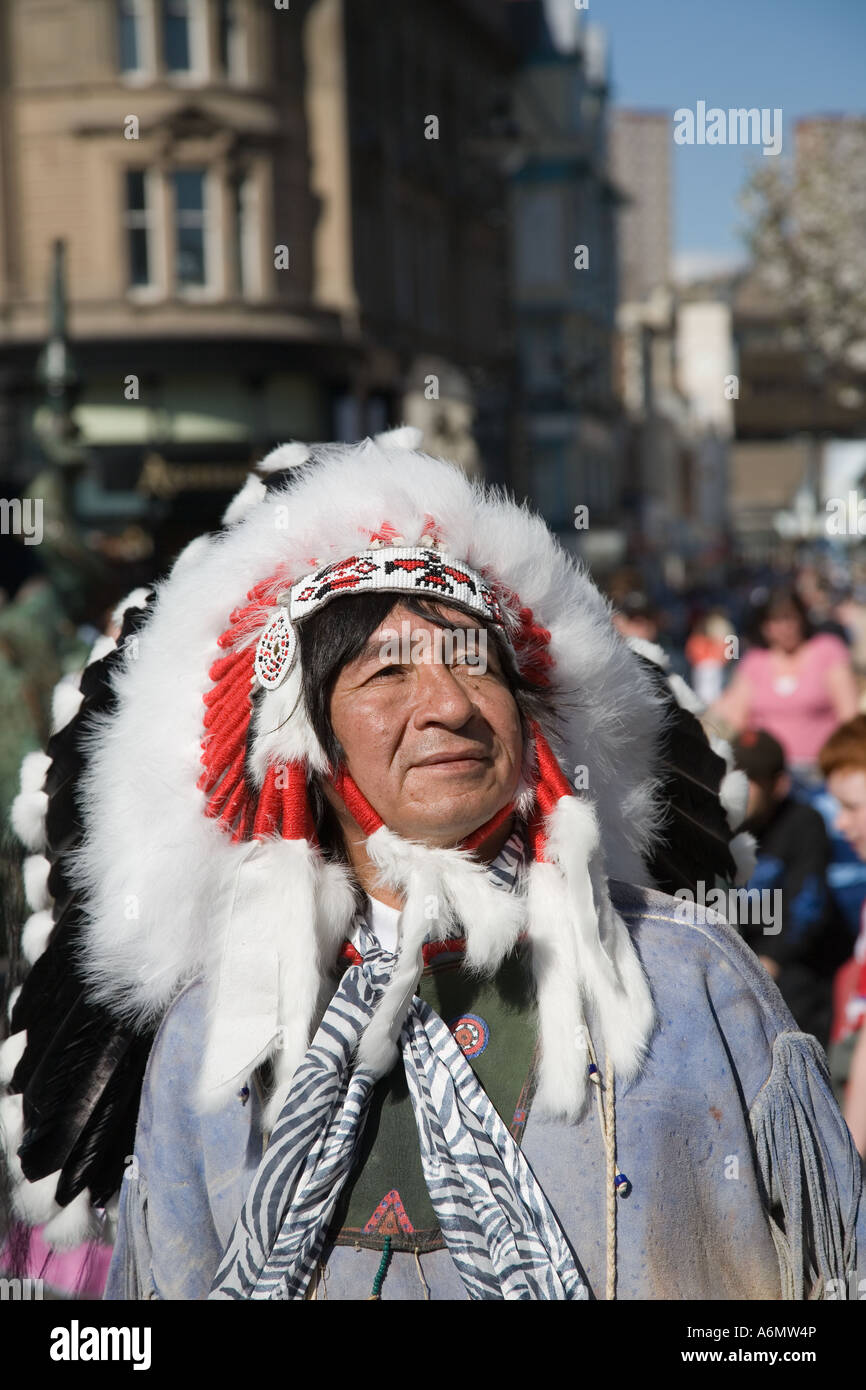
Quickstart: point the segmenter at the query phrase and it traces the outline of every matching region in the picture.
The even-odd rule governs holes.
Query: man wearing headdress
[[[719,785],[725,768],[690,724],[681,727],[695,754],[682,776],[672,774],[671,699],[663,678],[613,631],[608,605],[536,517],[398,437],[296,457],[284,452],[236,500],[223,531],[186,550],[136,626],[135,660],[118,656],[81,780],[84,823],[72,878],[87,907],[82,939],[87,1004],[102,1026],[101,1061],[147,1042],[134,1142],[127,1152],[108,1297],[167,1299],[437,1298],[509,1299],[846,1297],[863,1252],[860,1163],[832,1096],[820,1047],[794,1023],[773,984],[735,933],[709,911],[686,912],[667,892],[732,868]],[[109,1163],[87,1165],[68,1138],[55,1144],[52,1202],[84,1211],[110,1187]],[[27,1028],[26,993],[12,1023]]]

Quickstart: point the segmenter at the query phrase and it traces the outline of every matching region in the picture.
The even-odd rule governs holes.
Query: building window
[[[205,171],[200,169],[186,169],[173,172],[175,235],[175,273],[177,288],[200,287],[207,284],[207,260],[206,256],[207,218],[205,182]]]
[[[558,187],[550,188],[524,188],[520,190],[517,208],[515,265],[518,290],[526,291],[542,287],[561,286],[568,276],[571,260],[568,256],[564,235],[562,193]]]
[[[192,71],[192,62],[191,5],[190,0],[162,0],[162,19],[163,57],[166,71],[176,73],[183,73]]]
[[[231,186],[234,239],[233,237],[235,288],[240,296],[256,295],[261,290],[258,257],[258,212],[257,191],[254,179],[250,174],[238,174],[233,180]]]
[[[153,77],[153,0],[116,0],[115,6],[117,51],[120,71],[128,78]]]
[[[242,81],[246,75],[245,34],[241,16],[239,0],[218,0],[218,53],[220,70],[229,80]]]
[[[118,0],[117,9],[117,26],[120,69],[124,72],[136,72],[141,70],[142,64],[141,58],[142,38],[141,30],[142,18],[139,0]]]
[[[152,201],[149,197],[149,184],[147,170],[126,170],[126,207],[125,220],[127,235],[129,278],[130,287],[150,286],[153,282],[152,248],[153,216]]]

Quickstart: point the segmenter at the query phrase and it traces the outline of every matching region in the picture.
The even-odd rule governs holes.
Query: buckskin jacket
[[[639,1080],[616,1088],[616,1159],[631,1188],[616,1204],[616,1298],[677,1300],[853,1298],[866,1291],[866,1226],[861,1198],[861,1163],[831,1091],[823,1052],[811,1036],[799,1032],[775,985],[733,929],[710,911],[684,913],[683,904],[661,893],[612,882],[612,902],[627,923],[653,992],[658,1024]],[[217,1113],[200,1114],[195,1103],[196,1069],[205,1030],[205,989],[195,981],[177,998],[161,1024],[147,1068],[135,1145],[121,1194],[117,1240],[106,1292],[107,1299],[205,1299],[265,1146],[256,1077]],[[479,982],[463,970],[459,951],[440,953],[426,968],[418,992],[448,1021],[487,1092],[525,1154],[569,1241],[594,1298],[606,1297],[605,1146],[594,1105],[573,1125],[533,1117],[534,1006],[520,947],[493,980]],[[467,1296],[437,1226],[422,1177],[412,1110],[397,1068],[374,1093],[354,1185],[344,1193],[309,1297],[368,1299],[387,1234],[394,1252],[380,1295],[385,1299],[462,1299]]]

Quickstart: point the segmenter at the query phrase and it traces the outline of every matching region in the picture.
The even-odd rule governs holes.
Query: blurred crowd
[[[624,636],[652,645],[670,673],[686,679],[703,707],[701,718],[709,734],[730,739],[736,766],[748,778],[749,796],[742,828],[756,839],[757,863],[739,898],[736,926],[777,984],[801,1031],[813,1034],[827,1051],[833,1084],[860,1153],[866,1158],[866,857],[866,587],[836,582],[814,566],[804,566],[781,584],[776,576],[742,574],[724,594],[700,591],[673,594],[651,592],[626,571],[609,585],[617,626]]]

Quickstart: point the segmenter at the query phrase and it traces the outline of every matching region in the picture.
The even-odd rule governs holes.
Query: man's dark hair
[[[786,769],[786,756],[782,745],[770,734],[764,730],[746,730],[732,742],[736,768],[745,772],[749,779],[766,787],[771,787]]]
[[[333,599],[300,625],[299,652],[302,668],[302,693],[309,721],[332,767],[345,758],[330,719],[330,704],[334,686],[343,668],[358,656],[376,629],[398,605],[444,629],[453,628],[454,622],[443,614],[442,608],[463,609],[451,600],[385,593],[350,594]],[[488,632],[488,640],[493,642],[504,674],[519,711],[524,741],[528,738],[528,720],[551,715],[548,693],[520,675],[510,651],[495,626],[470,613],[473,622]],[[308,790],[311,809],[323,848],[343,857],[342,842],[336,818],[321,789],[317,776],[310,779]]]

